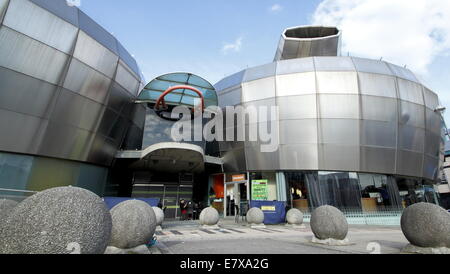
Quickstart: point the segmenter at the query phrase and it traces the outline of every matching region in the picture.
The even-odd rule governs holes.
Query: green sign
[[[252,180],[252,200],[268,200],[268,181],[267,179],[265,180]]]

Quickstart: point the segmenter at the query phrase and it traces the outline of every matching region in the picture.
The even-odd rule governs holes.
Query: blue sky
[[[297,25],[314,24],[337,25],[343,32],[343,54],[379,59],[382,55],[384,60],[410,68],[432,89],[439,94],[443,105],[449,108],[445,115],[447,122],[450,118],[450,1],[438,0],[283,0],[160,0],[81,0],[81,9],[118,38],[135,58],[148,81],[164,73],[176,71],[188,71],[198,74],[214,84],[223,77],[245,68],[271,62],[281,33],[284,28]]]

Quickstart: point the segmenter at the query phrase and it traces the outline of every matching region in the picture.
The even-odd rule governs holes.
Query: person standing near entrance
[[[186,220],[187,214],[187,204],[185,200],[184,199],[180,199],[180,203],[179,204],[181,212],[181,220]]]

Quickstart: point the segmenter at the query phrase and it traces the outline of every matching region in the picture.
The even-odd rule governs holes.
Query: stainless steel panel
[[[439,172],[438,165],[439,167],[439,160],[438,158],[430,157],[426,155],[424,156],[423,173],[423,177],[427,178],[434,181],[435,180],[438,178]]]
[[[424,111],[425,111],[423,106],[411,103],[404,101],[400,101],[400,113],[399,122],[406,125],[418,127],[425,128],[425,115]]]
[[[118,45],[118,49],[119,55],[120,57],[127,66],[139,77],[140,77],[141,73],[138,66],[136,61],[133,57],[123,46],[119,41],[117,44]]]
[[[361,118],[365,120],[372,120],[390,122],[397,122],[398,120],[397,100],[389,98],[383,97],[365,96],[361,96]]]
[[[257,118],[259,122],[263,122],[277,120],[279,119],[278,114],[276,115],[272,115],[271,107],[276,107],[276,98],[271,98],[269,99],[265,99],[263,100],[248,102],[241,105],[245,108],[243,109],[249,113],[254,113],[255,109],[258,114]],[[246,124],[250,122],[248,117],[251,115],[247,115],[246,122],[245,121]]]
[[[386,62],[386,63],[389,67],[393,73],[395,75],[398,77],[415,82],[420,83],[420,82],[415,76],[409,69],[403,68],[393,64],[389,63]]]
[[[422,163],[423,165],[423,155],[424,154],[415,152],[400,150],[397,151],[398,154],[397,157],[397,174],[402,175],[410,176],[421,177],[423,173],[422,172],[423,168]]]
[[[44,0],[29,0],[32,2],[36,4],[53,13],[59,17],[62,18],[67,21],[76,26],[78,26],[78,10],[76,7],[67,5],[67,1],[58,1],[52,0],[54,1]]]
[[[275,75],[276,71],[276,63],[271,63],[263,65],[246,69],[243,80],[243,82],[248,82],[259,79],[270,77]]]
[[[143,130],[134,125],[132,125],[128,130],[124,141],[121,147],[121,149],[126,150],[141,150],[142,148]]]
[[[214,86],[214,87],[218,93],[228,88],[236,86],[236,85],[240,85],[244,76],[245,72],[245,70],[241,70],[243,71],[238,72],[227,77],[221,80],[217,83]]]
[[[419,84],[409,81],[398,78],[399,96],[400,99],[418,104],[419,104],[423,105],[424,103],[422,92],[423,87]]]
[[[94,21],[83,12],[79,10],[79,25],[80,29],[87,33],[90,36],[107,48],[109,49],[117,55],[118,55],[117,42],[113,35],[108,32],[102,27]]]
[[[317,120],[315,119],[305,119],[303,120],[282,120],[279,122],[280,126],[280,144],[313,144],[318,143]]]
[[[321,118],[340,119],[360,119],[359,109],[360,111],[359,100],[359,95],[345,95],[337,94],[339,95],[329,94],[322,94],[318,96],[319,104],[319,112]]]
[[[41,155],[52,157],[62,158],[79,161],[86,161],[94,139],[94,134],[84,130],[69,126],[49,122],[46,132],[38,153]]]
[[[350,57],[339,57],[333,56],[335,57],[314,57],[315,70],[319,71],[355,71],[355,67]]]
[[[399,125],[399,148],[402,149],[414,151],[421,152],[423,153],[424,149],[425,136],[425,132],[423,129],[415,127],[404,125]]]
[[[275,97],[275,77],[271,77],[243,83],[242,86],[242,101],[247,102],[265,99]]]
[[[339,48],[340,40],[339,42],[340,38],[335,36],[334,38],[329,40],[327,43],[323,43],[321,40],[317,40],[315,39],[311,41],[311,46],[310,55],[313,56],[336,56],[340,55],[340,46]]]
[[[311,41],[305,41],[301,43],[299,43],[298,48],[297,54],[295,58],[311,57]],[[285,57],[283,52],[282,57],[283,59],[287,59],[289,57],[287,56]]]
[[[0,126],[1,130],[0,139],[0,150],[5,151],[21,153],[36,154],[39,144],[46,129],[48,121],[36,117],[0,109]]]
[[[360,171],[365,172],[378,173],[391,174],[395,174],[395,170],[396,150],[394,149],[390,149],[378,147],[366,147],[362,146],[360,149]]]
[[[106,101],[111,80],[107,78],[107,77],[87,66],[75,59],[72,59],[64,84],[64,87],[80,94],[98,102],[103,103]]]
[[[118,69],[117,67],[117,72],[115,80],[131,94],[136,96],[138,92],[139,82],[133,75],[130,71],[125,68],[122,64],[119,64]]]
[[[245,147],[245,153],[247,166],[247,170],[257,171],[262,170],[279,170],[279,151],[271,152],[261,152],[260,147],[258,146],[252,146],[250,147]]]
[[[48,83],[5,68],[0,68],[0,108],[22,113],[40,117],[48,117],[50,111],[56,99],[56,93],[57,87]]]
[[[309,144],[289,144],[287,145],[280,145],[279,155],[280,163],[280,169],[285,170],[316,170],[319,168],[318,157],[318,146]]]
[[[372,120],[361,120],[361,145],[367,146],[388,147],[392,148],[396,148],[397,142],[397,122],[370,121]]]
[[[224,107],[229,106],[233,106],[237,105],[241,103],[242,90],[239,85],[239,87],[230,90],[225,93],[220,93],[218,96],[219,106]]]
[[[277,69],[276,74],[279,75],[295,73],[306,72],[314,72],[314,65],[313,58],[311,57],[308,57],[304,58],[298,58],[294,59],[282,60],[277,62]]]
[[[26,0],[14,0],[9,6],[8,11],[4,19],[4,25],[18,31],[66,53],[70,52],[75,41],[78,29],[73,25],[63,20],[42,8]]]
[[[287,96],[307,94],[316,94],[316,83],[315,72],[306,72],[304,73],[297,73],[281,75],[276,75],[276,96]]]
[[[363,58],[352,57],[352,59],[355,65],[357,71],[371,73],[389,75],[393,75],[392,71],[389,68],[385,62],[381,61]]]
[[[434,111],[435,109],[439,104],[439,99],[436,93],[425,87],[424,88],[423,90],[425,102],[426,107]]]
[[[283,42],[280,52],[282,58],[279,59],[288,59],[297,58],[298,49],[299,47],[299,43],[296,41],[286,40],[282,40]],[[279,60],[277,57],[276,60]]]
[[[356,72],[317,72],[316,76],[317,80],[317,91],[320,93],[332,93],[353,94],[359,94],[358,87],[358,81]]]
[[[280,119],[304,119],[317,118],[316,95],[303,95],[299,96],[295,96],[277,97],[277,104],[279,107],[279,115]]]
[[[91,149],[89,153],[87,161],[96,163],[98,164],[109,165],[114,158],[117,151],[117,148],[115,144],[110,141],[107,141],[105,137],[100,135],[96,135],[93,142]]]
[[[427,130],[439,135],[441,133],[442,125],[442,120],[441,115],[427,108],[425,109],[426,119],[426,128]]]
[[[1,24],[4,18],[5,12],[8,6],[9,2],[9,0],[0,0],[0,24]]]
[[[425,153],[436,158],[439,157],[440,148],[441,140],[441,136],[428,131],[426,131],[425,134]]]
[[[74,57],[103,73],[110,78],[113,78],[117,65],[118,60],[118,56],[87,35],[85,32],[80,31],[74,53]]]
[[[117,113],[109,109],[105,109],[104,113],[101,119],[100,124],[98,128],[97,133],[102,135],[107,137],[110,133],[113,126],[118,120],[120,115]]]
[[[146,110],[147,110],[145,105],[140,105],[136,104],[134,108],[134,109],[131,121],[137,126],[139,127],[137,128],[143,129],[145,125],[146,114]]]
[[[353,146],[359,146],[359,120],[343,119],[320,119],[319,122],[319,143],[337,144]]]
[[[245,151],[242,147],[242,149],[231,150],[221,154],[224,160],[226,160],[224,162],[223,169],[224,167],[224,172],[244,172],[248,170],[246,164]]]
[[[91,100],[77,94],[64,89],[62,89],[50,119],[53,122],[70,125],[76,127],[95,132],[97,128],[104,111],[104,106]]]
[[[327,170],[331,171],[335,170],[356,171],[360,171],[360,164],[359,166],[360,158],[360,146],[347,145],[323,144],[319,144],[319,170]]]
[[[130,96],[127,91],[118,84],[114,81],[111,86],[107,103],[107,106],[112,109],[120,113],[125,104],[129,102],[131,102],[132,98]]]
[[[114,122],[111,130],[107,137],[109,137],[117,146],[121,145],[124,139],[128,129],[131,125],[131,121],[121,116],[119,116],[119,118]]]
[[[361,94],[386,97],[397,98],[396,85],[396,78],[391,76],[371,73],[365,73],[362,72],[358,73],[360,89]]]
[[[55,84],[59,82],[63,70],[68,58],[67,55],[33,39],[27,37],[6,27],[2,26],[0,30],[0,66],[6,67],[11,69],[49,82]]]

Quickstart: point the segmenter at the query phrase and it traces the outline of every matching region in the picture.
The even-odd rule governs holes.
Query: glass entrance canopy
[[[140,93],[137,100],[140,102],[147,102],[153,105],[163,93],[168,89],[172,87],[185,85],[190,86],[198,90],[203,94],[205,107],[218,105],[218,101],[216,92],[213,86],[206,80],[196,75],[189,73],[170,73],[158,77],[148,83]],[[186,89],[176,89],[172,92],[164,97],[166,104],[174,106],[181,105],[185,105],[192,108],[196,104],[195,99],[199,99],[199,95],[193,91]]]

